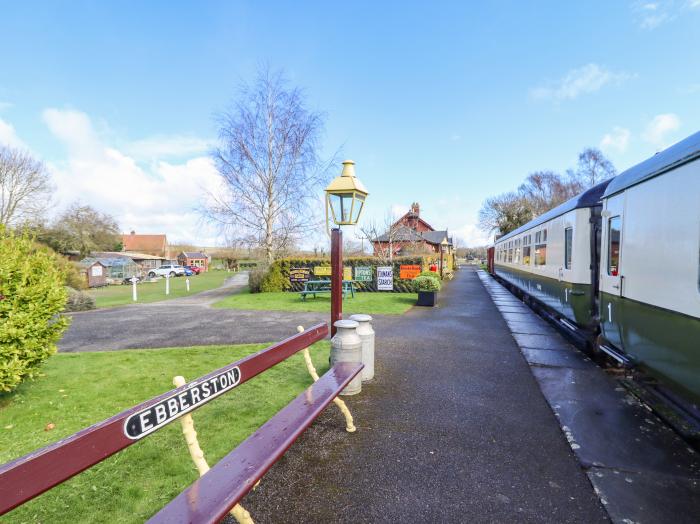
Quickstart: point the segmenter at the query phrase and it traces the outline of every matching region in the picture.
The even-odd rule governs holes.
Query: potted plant
[[[436,305],[437,301],[437,293],[441,287],[441,283],[439,278],[431,276],[418,276],[414,281],[415,290],[418,292],[417,306],[425,306],[432,307]]]

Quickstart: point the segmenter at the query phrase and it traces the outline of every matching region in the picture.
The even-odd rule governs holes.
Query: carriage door
[[[622,347],[617,311],[623,291],[624,277],[622,272],[623,250],[624,193],[605,200],[605,208],[602,214],[602,226],[603,232],[602,236],[600,274],[600,289],[601,293],[600,308],[601,325],[605,338],[618,347]]]

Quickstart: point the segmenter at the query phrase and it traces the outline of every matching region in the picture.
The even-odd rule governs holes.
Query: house
[[[84,265],[84,272],[87,280],[87,284],[89,288],[99,287],[107,285],[106,279],[107,277],[107,267],[101,262],[97,260],[88,265]]]
[[[447,230],[436,230],[420,216],[420,207],[418,203],[413,203],[409,211],[391,225],[389,230],[372,241],[374,249],[374,256],[380,256],[388,254],[392,256],[398,256],[416,253],[434,253],[439,254],[443,248],[445,255],[451,256],[453,251],[453,242]]]
[[[190,266],[201,267],[204,271],[208,271],[209,258],[206,254],[199,252],[181,252],[177,258],[178,264],[185,266]]]
[[[170,260],[170,254],[166,236],[165,234],[137,234],[133,230],[128,234],[122,234],[122,251],[127,252],[141,253],[161,257],[166,260]]]

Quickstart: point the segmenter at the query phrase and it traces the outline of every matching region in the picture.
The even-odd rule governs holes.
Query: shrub
[[[261,291],[262,283],[264,278],[267,273],[267,268],[258,268],[252,269],[249,273],[249,288],[251,293],[260,293]]]
[[[36,375],[41,364],[56,351],[56,343],[69,323],[69,319],[58,314],[64,309],[67,293],[63,284],[65,276],[59,268],[56,256],[37,246],[27,234],[15,235],[0,228],[0,391],[11,391],[25,379]]]
[[[441,282],[437,279],[431,276],[417,276],[413,281],[415,288],[415,292],[426,291],[439,291],[441,288]]]
[[[277,264],[273,264],[264,276],[260,286],[260,291],[264,293],[273,292],[278,292],[282,291],[287,287],[286,284],[287,280],[282,273],[280,266]]]
[[[419,274],[419,276],[424,277],[434,278],[438,280],[442,279],[441,278],[439,273],[430,271],[424,271]]]
[[[68,287],[67,290],[68,295],[66,303],[65,310],[70,312],[90,310],[95,309],[95,299],[87,293]]]

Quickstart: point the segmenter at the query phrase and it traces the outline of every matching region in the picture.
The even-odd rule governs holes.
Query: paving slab
[[[530,365],[546,367],[564,367],[576,369],[586,369],[590,360],[582,354],[574,351],[565,350],[539,349],[533,349],[522,347],[523,354]]]
[[[543,335],[541,334],[520,334],[514,333],[513,335],[516,341],[521,348],[526,347],[536,349],[567,349],[571,348],[571,344],[564,340],[560,335],[555,332],[555,333]]]

